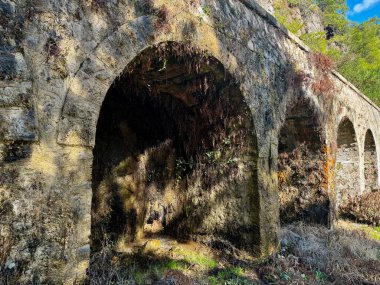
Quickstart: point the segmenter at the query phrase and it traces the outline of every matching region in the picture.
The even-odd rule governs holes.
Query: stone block
[[[29,76],[28,72],[27,67],[24,57],[21,53],[12,53],[5,51],[0,51],[0,80],[8,80],[18,78],[25,79]]]
[[[35,115],[33,110],[23,108],[19,107],[14,107],[10,108],[0,109],[0,139],[7,141],[36,141],[38,137],[37,132],[36,120]]]

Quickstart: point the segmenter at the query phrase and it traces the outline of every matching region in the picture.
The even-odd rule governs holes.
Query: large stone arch
[[[128,53],[129,63],[122,68],[111,69],[96,57],[92,57],[84,62],[74,78],[64,101],[59,122],[57,140],[58,144],[65,148],[78,147],[86,149],[86,153],[94,147],[96,127],[102,104],[109,88],[126,68],[133,61]],[[268,150],[269,145],[266,137],[259,137],[257,149],[257,185],[258,205],[257,226],[254,232],[258,235],[253,238],[260,243],[250,245],[257,254],[265,256],[277,250],[279,223],[277,197],[274,167],[270,162],[272,152]],[[246,110],[257,120],[257,115],[252,110],[252,93],[254,89],[249,85],[253,83],[244,80],[236,67],[236,61],[232,55],[221,48],[223,52],[205,44],[192,43],[192,49],[195,45],[197,50],[202,50],[205,54],[205,58],[213,58],[221,64],[226,74],[230,74],[249,108]],[[72,238],[79,247],[73,249],[73,258],[80,258],[82,266],[77,271],[79,275],[83,274],[83,269],[88,261],[87,253],[89,248],[89,240],[91,224],[91,190],[83,183],[84,190],[81,194],[81,201],[83,217],[80,221],[81,230]],[[148,45],[136,52],[131,48],[131,54],[135,56],[154,46],[174,41],[166,41]],[[81,166],[87,169],[91,169],[91,164]],[[117,63],[124,64],[125,58]],[[120,74],[116,74],[116,70],[121,70]],[[80,162],[86,164],[88,160]],[[262,134],[264,128],[260,127]],[[250,234],[244,236],[249,238]],[[76,257],[78,251],[80,256]]]
[[[278,200],[275,158],[277,152],[276,135],[273,129],[274,113],[272,109],[266,102],[266,97],[260,94],[268,94],[267,85],[271,83],[270,78],[284,77],[283,70],[274,63],[268,62],[272,69],[266,71],[274,75],[256,82],[255,74],[262,74],[258,69],[263,68],[262,57],[252,53],[249,49],[238,46],[239,52],[233,49],[237,42],[224,37],[211,24],[211,19],[206,15],[202,15],[202,20],[187,13],[176,14],[176,21],[167,23],[168,27],[164,29],[152,29],[146,25],[153,22],[140,18],[119,27],[101,40],[95,48],[85,52],[79,51],[77,68],[73,73],[73,77],[68,82],[68,86],[65,92],[58,121],[57,142],[60,147],[67,149],[83,149],[88,157],[92,156],[91,151],[95,144],[96,127],[101,107],[108,90],[115,80],[138,54],[152,46],[165,42],[190,42],[199,49],[207,51],[207,55],[217,59],[235,80],[245,99],[255,120],[257,131],[258,149],[257,178],[259,201],[259,228],[260,244],[258,250],[262,256],[266,256],[276,251],[278,246],[279,230]],[[71,249],[73,260],[79,259],[83,265],[77,271],[82,274],[88,260],[87,254],[89,246],[91,202],[91,178],[87,178],[86,183],[80,183],[81,190],[80,195],[81,210],[80,227],[77,235],[73,235],[73,241]],[[279,93],[279,97],[283,97],[285,85],[282,80],[270,94]],[[75,161],[83,169],[91,169],[90,163],[78,156]],[[66,186],[77,193],[79,188],[72,186]],[[265,104],[261,107],[258,111],[259,104]],[[177,5],[185,5],[181,2]],[[184,11],[189,8],[185,6]],[[170,33],[165,31],[171,29]]]
[[[111,87],[102,106],[98,123],[93,166],[93,204],[92,235],[94,249],[101,243],[102,235],[106,234],[116,243],[133,241],[150,235],[165,234],[183,240],[195,235],[200,236],[209,235],[222,237],[257,254],[260,246],[259,198],[257,184],[257,142],[251,114],[237,85],[219,61],[204,52],[185,43],[167,42],[146,49],[136,57]]]
[[[335,162],[335,174],[336,202],[338,206],[344,204],[350,196],[352,197],[359,194],[361,190],[360,159],[359,146],[356,131],[353,123],[348,116],[344,116],[341,120],[338,126],[337,135],[336,164]]]
[[[164,42],[172,42],[173,37],[178,42],[182,42],[184,36],[179,28],[172,35],[163,34],[155,37],[153,41],[139,42],[127,42],[128,49],[114,54],[112,46],[116,40],[125,37],[126,27],[121,27],[117,32],[101,43],[96,51],[82,62],[69,87],[63,104],[58,126],[57,143],[63,146],[94,148],[95,141],[96,126],[102,104],[109,88],[134,58],[146,49]],[[258,143],[259,162],[257,164],[258,170],[259,208],[259,224],[260,246],[258,250],[261,254],[265,255],[276,250],[278,237],[278,215],[276,186],[270,163],[271,159],[266,137],[261,137]],[[206,57],[211,57],[217,59],[228,73],[235,79],[250,109],[256,103],[252,102],[252,96],[251,92],[255,92],[251,81],[247,81],[238,67],[236,59],[215,36],[213,28],[204,24],[196,29],[200,36],[191,44],[201,50],[206,51]],[[90,213],[90,206],[86,201],[86,208],[83,212]],[[86,234],[81,234],[81,244],[85,242]],[[106,52],[110,59],[107,63]],[[257,118],[257,114],[253,113],[253,117]]]
[[[328,224],[329,206],[329,202],[324,168],[326,163],[325,131],[323,129],[323,117],[322,112],[318,106],[311,98],[303,97],[298,97],[288,104],[286,116],[279,133],[279,157],[278,161],[279,175],[280,215],[281,223],[287,223],[300,220],[325,224]]]
[[[364,145],[364,164],[365,192],[370,192],[378,188],[379,186],[378,162],[378,158],[376,144],[374,136],[372,130],[368,129],[365,134]]]
[[[200,22],[181,14],[176,16],[182,19],[181,24],[167,29],[171,29],[171,34],[167,33],[165,29],[155,30],[154,36],[146,33],[146,22],[137,22],[134,26],[129,23],[121,26],[98,45],[91,54],[86,54],[74,74],[67,89],[61,110],[58,128],[57,142],[61,145],[94,147],[95,141],[96,125],[101,106],[109,88],[117,77],[121,75],[127,65],[143,51],[151,46],[158,45],[164,42],[190,42],[188,37],[197,35],[191,42],[200,49],[207,51],[207,54],[219,60],[223,65],[238,81],[242,80],[235,56],[227,50],[225,44],[219,40],[213,27],[209,25],[204,21]],[[191,27],[191,32],[187,31]]]

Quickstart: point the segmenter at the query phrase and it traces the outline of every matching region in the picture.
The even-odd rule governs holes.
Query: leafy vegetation
[[[202,268],[214,268],[217,266],[217,262],[214,260],[205,256],[205,254],[191,250],[184,249],[180,247],[172,248],[172,252],[177,255],[181,257],[183,260],[189,264],[195,264]]]
[[[347,8],[346,0],[306,0],[309,2],[315,2],[322,12],[322,18],[324,26],[332,28],[336,33],[341,34],[345,32],[347,28],[346,12],[348,11],[348,6]]]
[[[300,37],[313,51],[322,53],[328,55],[334,60],[336,69],[351,82],[355,85],[367,96],[380,106],[380,95],[378,91],[380,88],[380,18],[373,18],[361,24],[354,23],[349,21],[346,16],[348,8],[345,0],[277,0],[275,4],[275,15],[280,22],[293,33]],[[310,20],[311,13],[319,13],[325,31],[317,31],[311,32],[306,30],[304,18]],[[303,17],[298,17],[294,11],[297,7],[302,13]]]
[[[338,70],[354,84],[358,86],[362,91],[379,105],[380,105],[380,34],[380,18],[374,18],[365,22],[360,25],[356,24],[351,26],[348,33],[345,36],[344,42],[349,51],[340,56],[337,61]]]
[[[250,285],[254,284],[251,280],[247,279],[244,275],[244,269],[241,267],[229,267],[219,271],[215,276],[212,276],[208,277],[208,281],[209,285]]]

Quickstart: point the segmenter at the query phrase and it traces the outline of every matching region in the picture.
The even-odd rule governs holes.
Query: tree
[[[328,27],[334,31],[334,34],[341,34],[345,32],[347,28],[348,22],[346,18],[346,14],[348,10],[348,7],[345,0],[314,0],[322,11],[323,19],[323,23],[326,29]]]
[[[348,47],[348,51],[341,56],[337,63],[338,70],[349,80],[357,86],[369,97],[379,105],[380,105],[380,33],[380,18],[373,18],[361,24],[352,24],[344,38],[344,44]]]

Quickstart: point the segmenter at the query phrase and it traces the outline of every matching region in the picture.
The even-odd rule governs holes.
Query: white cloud
[[[374,5],[378,3],[380,3],[380,0],[363,0],[363,2],[355,5],[353,9],[352,14],[357,14],[369,9],[370,8]]]

